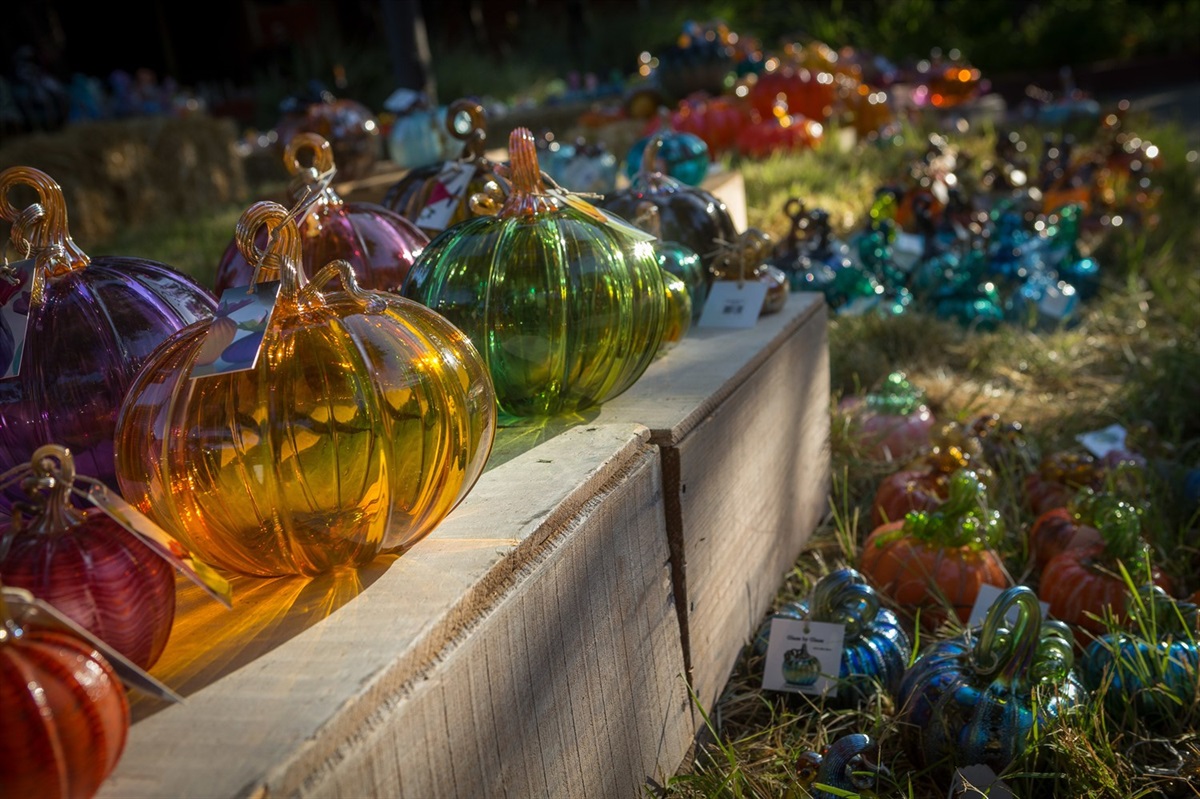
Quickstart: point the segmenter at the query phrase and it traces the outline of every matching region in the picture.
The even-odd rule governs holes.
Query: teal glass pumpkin
[[[888,769],[879,763],[879,744],[866,734],[854,733],[843,736],[832,743],[821,753],[810,751],[804,752],[797,758],[796,775],[798,782],[812,799],[838,799],[845,796],[883,796],[878,791],[879,777],[889,775]],[[835,794],[823,788],[836,789],[839,793]]]
[[[508,418],[558,415],[583,409],[620,395],[641,376],[659,349],[667,322],[667,299],[660,268],[650,243],[636,240],[599,210],[565,193],[547,191],[538,165],[533,134],[518,127],[509,141],[511,190],[496,214],[467,220],[443,231],[428,245],[410,271],[401,293],[446,317],[476,343],[491,372],[501,413]]]
[[[678,131],[671,128],[668,121],[664,121],[664,127],[652,134],[637,141],[628,152],[625,162],[625,174],[632,180],[640,170],[644,157],[651,142],[656,139],[662,142],[661,147],[657,149],[657,157],[660,161],[660,171],[687,185],[698,186],[703,182],[708,172],[710,159],[708,146],[703,139],[691,133]],[[664,118],[669,120],[669,116],[664,114]]]
[[[798,649],[791,649],[785,652],[782,667],[784,679],[788,684],[801,687],[806,687],[814,685],[820,676],[820,661],[808,652],[806,642]]]
[[[894,696],[910,659],[911,644],[895,613],[881,606],[877,593],[864,576],[854,569],[844,568],[830,573],[817,582],[807,599],[786,605],[764,622],[755,640],[755,650],[765,656],[769,641],[770,624],[773,618],[790,618],[844,624],[843,648],[840,662],[837,700],[857,701],[874,696],[879,685]]]
[[[708,273],[696,252],[676,242],[662,240],[658,208],[652,203],[647,202],[638,206],[636,216],[632,221],[640,228],[658,239],[653,245],[659,265],[668,273],[682,280],[686,287],[691,304],[692,324],[698,324],[709,290]]]
[[[1027,586],[1006,588],[988,612],[982,627],[931,645],[904,675],[899,694],[899,721],[910,757],[918,764],[948,773],[956,766],[986,764],[999,774],[1027,748],[1035,725],[1041,730],[1084,700],[1085,690],[1072,671],[1074,638],[1069,628],[1060,621],[1043,621],[1037,597]],[[1011,624],[1005,619],[1012,608],[1017,609],[1016,621]]]
[[[1200,709],[1197,692],[1200,688],[1200,649],[1198,645],[1200,612],[1193,603],[1173,600],[1158,585],[1144,587],[1128,602],[1129,630],[1109,632],[1094,640],[1086,650],[1081,665],[1084,684],[1102,699],[1107,714],[1123,727],[1141,726],[1155,733],[1174,733],[1195,725]]]

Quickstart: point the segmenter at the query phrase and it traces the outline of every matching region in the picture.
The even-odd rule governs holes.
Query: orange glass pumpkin
[[[309,277],[332,260],[345,260],[352,266],[361,285],[368,289],[397,292],[416,258],[429,241],[425,233],[399,214],[375,203],[344,201],[330,185],[321,186],[319,176],[335,170],[333,150],[328,142],[315,133],[301,132],[294,135],[286,147],[284,163],[293,176],[292,201],[299,202],[309,192],[317,192],[317,198],[299,224],[303,268]],[[228,287],[248,285],[253,278],[254,266],[239,250],[238,241],[230,242],[218,267],[215,290],[218,296]],[[312,151],[312,167],[304,168],[299,157],[306,151]],[[260,235],[259,246],[266,242]]]
[[[86,799],[93,796],[118,762],[124,748],[130,724],[130,714],[125,692],[111,666],[100,653],[80,638],[61,632],[24,626],[10,614],[0,588],[0,706],[4,713],[0,731],[0,796],[48,799]]]
[[[903,519],[906,514],[913,511],[931,511],[937,509],[945,499],[947,482],[951,474],[960,469],[969,468],[986,484],[992,477],[991,469],[982,461],[982,443],[959,424],[951,422],[944,426],[935,437],[935,445],[923,458],[923,466],[899,471],[883,479],[877,490],[872,509],[872,523],[876,526]]]
[[[283,207],[260,202],[247,211],[238,223],[238,242],[248,260],[262,258],[262,272],[280,274],[279,298],[266,328],[257,362],[251,370],[192,378],[210,326],[200,324],[180,332],[157,350],[131,389],[118,423],[118,478],[124,495],[211,564],[251,575],[312,574],[369,561],[382,551],[406,548],[428,533],[469,491],[482,470],[492,444],[496,422],[495,397],[484,362],[469,340],[441,316],[395,295],[361,289],[346,262],[331,262],[307,282],[300,267],[299,232]],[[261,257],[253,247],[259,227],[267,226],[273,243]],[[341,290],[323,289],[340,279]]]
[[[869,535],[860,552],[860,569],[880,591],[901,607],[921,610],[922,625],[929,629],[945,618],[944,610],[947,605],[953,609],[960,622],[966,623],[981,586],[987,584],[1007,588],[1009,581],[1001,560],[993,548],[1002,532],[997,511],[982,510],[986,489],[972,472],[960,470],[948,482],[948,498],[935,513],[915,512],[902,519],[878,527]]]

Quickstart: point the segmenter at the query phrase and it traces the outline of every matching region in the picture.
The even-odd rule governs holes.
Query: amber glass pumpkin
[[[413,169],[389,188],[382,201],[383,205],[418,225],[431,238],[448,227],[473,217],[469,201],[473,195],[483,191],[486,184],[495,179],[494,166],[484,155],[486,146],[486,115],[482,106],[474,101],[458,100],[450,106],[446,124],[451,135],[463,141],[463,151],[458,161],[470,174],[465,187],[456,197],[448,191],[442,179],[451,163],[442,161]],[[436,216],[436,220],[422,221],[422,212],[432,205],[439,203],[454,203],[448,214]],[[465,114],[470,122],[470,129],[464,133],[456,125],[456,121]]]
[[[325,264],[335,260],[344,260],[351,264],[363,288],[397,292],[416,257],[428,242],[427,236],[409,220],[378,204],[363,202],[345,202],[329,184],[321,188],[318,176],[336,168],[330,144],[315,133],[296,133],[286,147],[285,164],[293,176],[292,200],[298,202],[310,191],[318,191],[318,196],[299,225],[303,266],[307,275],[312,275]],[[253,266],[240,251],[235,240],[230,242],[218,267],[215,290],[218,295],[229,287],[249,285],[253,278]],[[306,151],[312,151],[312,167],[301,166],[300,155]]]
[[[0,380],[0,473],[28,461],[31,452],[47,442],[56,442],[70,449],[80,471],[116,487],[112,442],[117,415],[127,389],[149,354],[170,335],[192,323],[213,316],[216,301],[203,287],[167,266],[144,259],[108,256],[91,259],[72,241],[67,225],[67,211],[61,187],[45,173],[28,167],[13,167],[0,174],[0,216],[12,223],[11,237],[18,250],[29,254],[34,272],[28,299],[29,319],[22,364],[18,376]],[[9,191],[18,186],[32,187],[39,197],[37,203],[19,212],[10,202]],[[8,505],[0,498],[0,509]]]
[[[143,669],[150,669],[160,656],[170,635],[176,604],[173,566],[99,509],[77,510],[69,500],[76,473],[71,453],[61,447],[48,444],[33,453],[27,491],[34,502],[18,506],[8,527],[0,523],[0,575],[7,584],[29,590],[34,596],[46,601]]]
[[[683,279],[664,270],[662,276],[667,299],[666,317],[667,321],[659,351],[660,355],[665,353],[686,336],[692,325],[692,305],[687,286]]]
[[[625,219],[635,219],[641,203],[652,202],[659,210],[662,240],[680,243],[699,254],[706,268],[712,265],[722,246],[735,242],[738,235],[726,205],[711,193],[699,187],[688,186],[652,168],[658,161],[657,148],[661,146],[661,141],[652,137],[642,158],[641,167],[633,178],[629,187],[605,196],[603,207]]]
[[[0,706],[3,710],[3,722],[0,726],[0,796],[46,799],[89,799],[116,766],[124,748],[130,724],[130,713],[124,689],[106,659],[81,637],[24,625],[10,614],[0,587]]]
[[[469,491],[489,454],[495,427],[494,395],[480,356],[458,329],[427,309],[391,294],[360,289],[345,261],[330,263],[307,282],[300,267],[299,233],[281,205],[258,202],[238,222],[238,241],[248,259],[256,259],[254,240],[263,224],[274,234],[272,248],[263,255],[262,273],[279,275],[282,287],[252,370],[194,378],[192,374],[210,326],[201,324],[180,332],[157,351],[131,389],[118,424],[118,476],[123,494],[207,561],[230,570],[253,575],[312,574],[369,561],[381,551],[407,547],[428,533]],[[340,280],[341,290],[325,290],[326,284]]]
[[[985,583],[1005,588],[1009,582],[1000,558],[994,549],[1003,532],[998,512],[986,508],[986,488],[973,472],[960,469],[947,482],[947,499],[935,512],[911,512],[902,519],[876,528],[862,545],[859,568],[880,590],[900,607],[913,610],[920,609],[923,627],[931,628],[945,618],[944,609],[948,606],[953,609],[960,622],[966,623],[981,586]]]
[[[709,269],[714,281],[732,281],[737,282],[754,280],[766,285],[766,290],[759,315],[775,313],[783,309],[790,291],[790,284],[786,273],[776,267],[765,262],[772,249],[773,243],[769,235],[753,227],[740,235],[732,245],[721,246]]]
[[[497,214],[464,221],[436,237],[415,264],[401,292],[445,316],[479,345],[492,376],[501,412],[509,417],[551,416],[583,409],[619,395],[641,376],[659,348],[666,326],[667,300],[662,277],[652,246],[615,228],[601,212],[578,199],[546,191],[536,157],[534,137],[527,129],[517,128],[509,139],[511,190]]]

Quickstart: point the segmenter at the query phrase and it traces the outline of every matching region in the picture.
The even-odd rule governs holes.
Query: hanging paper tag
[[[1097,458],[1103,458],[1111,452],[1125,449],[1127,431],[1120,425],[1114,424],[1106,428],[1077,435],[1075,439]]]
[[[434,182],[424,206],[416,220],[417,226],[431,232],[440,232],[445,229],[466,192],[475,168],[471,163],[456,161],[448,161],[443,164]]]
[[[755,326],[768,290],[766,284],[754,279],[745,281],[740,287],[737,281],[715,281],[712,285],[698,325],[702,327],[733,328],[749,328]]]
[[[980,585],[976,599],[969,616],[967,627],[973,627],[982,625],[990,608],[1005,589],[987,583]],[[1007,614],[1006,619],[1010,624],[1015,623],[1018,617],[1018,608],[1014,605]],[[1049,603],[1038,600],[1043,618],[1049,618]]]
[[[0,379],[14,377],[19,374],[28,325],[31,286],[36,264],[34,260],[30,259],[10,264],[0,271]]]
[[[912,270],[924,251],[924,241],[921,236],[899,231],[892,245],[892,260],[895,265],[906,273]]]
[[[3,599],[15,621],[23,628],[34,628],[62,632],[80,638],[97,651],[110,663],[120,680],[126,685],[154,697],[175,703],[183,702],[183,698],[111,647],[48,603],[35,597],[27,590],[11,587],[3,587]]]
[[[1007,785],[1001,781],[992,769],[984,763],[970,766],[956,768],[946,799],[1013,799],[1014,795]]]
[[[1078,302],[1078,298],[1073,287],[1068,286],[1065,291],[1057,285],[1047,286],[1043,296],[1036,302],[1039,316],[1045,317],[1055,324],[1069,317],[1074,315]]]
[[[776,617],[772,619],[762,685],[762,689],[810,694],[831,697],[836,696],[844,642],[844,625],[838,624]]]
[[[549,193],[562,201],[570,207],[584,214],[613,231],[625,237],[638,241],[655,241],[656,237],[633,225],[621,218],[589,203],[578,196],[565,192],[551,190]]]
[[[252,292],[248,286],[230,287],[222,293],[217,310],[200,349],[191,375],[192,379],[247,370],[254,368],[261,350],[262,342],[278,299],[281,284],[279,280],[255,284]]]
[[[212,597],[226,606],[231,607],[232,590],[228,581],[203,562],[195,559],[185,547],[150,519],[98,481],[87,480],[90,484],[86,493],[74,488],[75,493],[81,494],[94,505],[149,547]]]

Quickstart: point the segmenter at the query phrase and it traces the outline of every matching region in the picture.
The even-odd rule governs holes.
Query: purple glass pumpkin
[[[36,450],[29,461],[33,472],[27,480],[28,492],[34,503],[19,505],[7,527],[0,522],[0,574],[6,585],[24,588],[52,605],[145,670],[151,668],[159,658],[169,638],[176,606],[174,570],[169,563],[99,509],[79,510],[71,505],[70,496],[76,469],[69,451],[54,444]]]
[[[0,216],[13,224],[11,236],[19,251],[28,252],[34,273],[29,300],[27,335],[19,374],[0,381],[0,472],[27,462],[32,451],[51,441],[69,448],[80,471],[116,487],[113,442],[117,414],[129,385],[150,353],[170,335],[196,321],[213,317],[216,300],[200,285],[166,265],[144,259],[108,256],[90,259],[70,238],[62,188],[44,172],[28,167],[11,167],[0,174]],[[38,193],[39,202],[19,212],[9,201],[9,190],[20,185],[30,186]],[[7,515],[8,503],[0,496],[0,514]]]
[[[424,232],[397,213],[375,203],[346,202],[330,187],[325,187],[300,224],[303,268],[308,276],[314,275],[325,264],[342,259],[350,263],[364,288],[397,292],[413,262],[429,241]],[[298,133],[290,140],[284,162],[293,176],[293,201],[299,201],[307,190],[317,190],[317,176],[335,168],[330,144],[315,133]],[[254,268],[240,252],[236,241],[231,241],[219,265],[215,288],[218,295],[229,287],[251,284]],[[298,157],[305,148],[313,151],[313,166],[308,168],[301,166]],[[265,232],[258,242],[258,251],[265,249]]]

